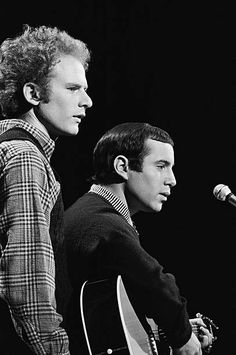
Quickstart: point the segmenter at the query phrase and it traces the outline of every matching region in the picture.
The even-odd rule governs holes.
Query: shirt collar
[[[50,138],[51,137],[33,125],[28,123],[21,119],[7,119],[5,120],[0,121],[0,134],[11,128],[15,127],[19,127],[26,130],[27,131],[33,135],[38,141],[41,145],[49,161],[51,157],[55,148],[55,141]]]
[[[90,189],[89,192],[93,192],[96,193],[106,199],[115,209],[118,212],[126,219],[129,224],[133,226],[133,224],[128,207],[121,201],[119,197],[114,194],[103,186],[95,184],[93,184]]]

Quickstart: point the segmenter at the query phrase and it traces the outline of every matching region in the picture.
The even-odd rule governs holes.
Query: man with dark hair
[[[132,221],[132,216],[140,211],[147,212],[159,212],[171,193],[172,188],[177,184],[173,173],[174,159],[173,141],[167,132],[157,127],[152,126],[146,123],[130,122],[118,125],[104,134],[96,145],[93,154],[94,175],[92,179],[94,183],[89,192],[80,197],[74,204],[65,211],[65,239],[67,248],[69,275],[73,289],[73,293],[68,310],[67,327],[70,340],[72,354],[76,354],[79,349],[83,349],[82,353],[87,354],[88,342],[83,334],[79,305],[80,290],[86,281],[91,282],[107,279],[114,279],[120,275],[140,318],[145,324],[145,319],[150,318],[164,330],[169,344],[173,350],[173,354],[190,355],[202,354],[201,344],[192,329],[191,323],[200,325],[202,332],[201,338],[203,347],[211,345],[212,339],[211,335],[204,325],[201,318],[197,318],[190,321],[186,307],[186,300],[181,296],[174,275],[163,272],[163,266],[141,246],[138,233]],[[110,298],[107,294],[104,299],[97,296],[97,303],[108,307],[107,313],[110,320],[110,327],[107,331],[105,341],[101,337],[97,340],[101,347],[98,352],[102,354],[106,343],[108,347],[111,342],[112,334],[119,330],[113,328],[115,323],[115,316],[111,306]],[[96,308],[96,295],[91,306],[91,314]],[[105,322],[105,313],[101,318],[100,324]],[[99,325],[93,329],[99,333]],[[92,314],[88,322],[92,322]]]
[[[85,43],[72,37],[65,31],[45,26],[34,28],[26,25],[22,34],[14,38],[5,40],[0,47],[0,101],[1,113],[4,119],[0,121],[0,303],[0,343],[8,355],[20,353],[64,355],[70,354],[67,334],[61,326],[62,317],[57,306],[58,277],[62,277],[58,270],[60,266],[59,261],[63,256],[56,257],[63,241],[62,224],[63,212],[60,184],[51,167],[50,160],[55,147],[55,141],[58,136],[69,135],[73,136],[78,133],[80,124],[92,102],[87,92],[86,72],[90,58],[90,53]]]

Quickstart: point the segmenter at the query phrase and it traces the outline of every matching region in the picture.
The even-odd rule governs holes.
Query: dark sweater
[[[130,297],[147,317],[152,318],[160,325],[168,337],[169,344],[174,348],[180,347],[188,341],[191,335],[191,328],[186,308],[186,300],[180,294],[173,275],[163,271],[163,266],[154,258],[147,253],[141,245],[138,235],[135,230],[126,220],[106,199],[90,191],[78,199],[65,213],[65,236],[67,248],[69,275],[73,289],[73,294],[68,312],[67,326],[72,338],[71,343],[75,340],[79,342],[78,338],[82,337],[82,332],[78,333],[80,327],[79,310],[79,295],[82,284],[87,280],[96,280],[115,277],[121,275]]]

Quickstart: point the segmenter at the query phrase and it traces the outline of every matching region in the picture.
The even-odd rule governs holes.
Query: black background
[[[54,3],[46,2],[7,4],[0,10],[4,20],[0,22],[0,40],[14,36],[22,31],[22,25],[26,23],[33,26],[44,25],[56,26],[85,41],[92,52],[92,58],[87,76],[93,107],[87,111],[87,116],[80,126],[80,133],[75,137],[60,137],[52,162],[61,176],[65,208],[90,188],[87,179],[92,172],[91,157],[94,144],[106,130],[124,121],[141,121],[160,126],[169,132],[175,141],[175,172],[177,184],[160,214],[138,214],[135,219],[144,247],[165,266],[165,270],[174,274],[182,293],[188,300],[188,308],[191,315],[200,312],[212,318],[220,327],[217,341],[212,351],[214,355],[234,354],[233,312],[235,312],[235,253],[236,209],[231,205],[217,200],[213,195],[213,187],[220,183],[226,184],[236,193],[236,169],[234,129],[235,111],[235,78],[232,63],[232,53],[233,43],[228,40],[235,26],[231,10],[226,2],[216,0],[212,1],[112,0],[79,0],[75,2]]]

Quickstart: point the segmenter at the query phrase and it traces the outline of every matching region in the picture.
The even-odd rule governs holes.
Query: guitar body
[[[168,345],[166,336],[154,321],[136,313],[130,301],[120,275],[116,279],[110,280],[103,280],[95,282],[85,282],[81,288],[80,303],[81,317],[89,355],[103,355],[107,354],[128,355],[173,355],[172,348]],[[204,319],[205,324],[212,336],[213,342],[218,338],[213,335],[212,328],[219,329],[211,319],[198,313],[195,317]],[[192,324],[193,332],[198,336],[200,335],[198,326]],[[211,352],[212,344],[204,348],[205,353]]]
[[[80,306],[84,332],[88,348],[88,353],[91,355],[98,355],[109,354],[109,350],[115,351],[113,350],[116,349],[118,354],[124,355],[129,354],[125,336],[120,319],[116,293],[116,281],[106,280],[95,282],[87,282],[82,286],[80,298]]]
[[[151,332],[149,336],[142,325],[133,308],[130,302],[123,283],[121,276],[118,276],[117,281],[117,297],[122,326],[124,331],[129,350],[129,354],[135,354],[139,355],[148,354],[158,354],[154,337],[154,336]]]
[[[159,355],[170,354],[170,348],[167,346],[166,352],[159,353],[157,349],[157,344],[152,330],[147,321],[148,330],[142,324],[136,314],[130,302],[120,275],[116,280],[104,280],[96,282],[85,282],[81,290],[80,304],[83,326],[88,348],[89,355],[103,355],[107,354],[128,355],[150,355],[157,354]],[[157,326],[153,323],[153,327]]]

